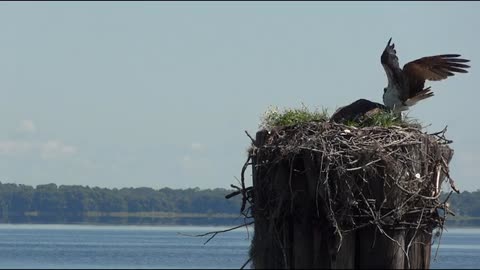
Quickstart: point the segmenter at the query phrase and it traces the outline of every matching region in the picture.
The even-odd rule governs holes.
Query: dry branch
[[[252,142],[248,158],[242,168],[241,187],[233,186],[238,189],[227,197],[243,194],[241,211],[246,217],[249,210],[268,220],[271,232],[281,233],[284,229],[278,228],[275,222],[302,215],[296,212],[306,211],[295,206],[298,200],[306,199],[298,194],[298,179],[308,179],[311,205],[317,209],[307,210],[316,213],[315,218],[326,229],[330,228],[336,237],[331,247],[337,252],[340,250],[344,234],[369,226],[375,226],[386,237],[394,241],[385,231],[394,228],[404,228],[415,231],[413,237],[417,236],[417,231],[430,232],[434,229],[443,227],[448,210],[446,201],[440,202],[439,198],[443,180],[447,178],[453,191],[458,191],[449,175],[448,162],[452,159],[453,151],[447,146],[452,142],[445,137],[446,128],[439,132],[428,134],[413,126],[369,127],[357,128],[333,122],[311,122],[290,126],[276,128],[259,132],[264,137],[261,141],[248,135]],[[246,167],[252,165],[257,187],[245,187],[244,176]],[[280,238],[275,240],[282,249],[287,250],[286,242]],[[286,168],[286,178],[279,178],[279,168]],[[405,253],[409,251],[413,240],[409,240],[406,247],[400,246]],[[262,202],[253,196],[256,191],[263,194]],[[439,208],[445,210],[442,217],[438,212]],[[285,259],[284,266],[291,263]]]

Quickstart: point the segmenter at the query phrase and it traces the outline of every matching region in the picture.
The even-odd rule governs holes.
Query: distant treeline
[[[456,215],[462,217],[476,217],[480,218],[480,190],[472,192],[464,191],[459,194],[454,192],[451,196],[448,202],[450,203],[450,209],[453,210]],[[443,199],[448,194],[442,194]]]
[[[0,183],[0,222],[38,222],[42,223],[73,222],[102,222],[102,217],[109,224],[114,218],[135,219],[148,217],[165,218],[171,219],[178,217],[186,218],[190,217],[194,219],[217,217],[228,217],[232,218],[239,215],[241,203],[240,198],[225,199],[225,195],[229,194],[231,190],[217,188],[202,190],[198,188],[182,189],[176,189],[164,188],[156,190],[149,188],[132,188],[112,189],[74,185],[61,185],[51,184],[39,185],[35,188],[31,186],[5,183]]]
[[[225,196],[233,191],[219,188],[215,189],[201,189],[197,188],[181,189],[162,188],[157,190],[150,188],[130,188],[112,189],[75,185],[65,185],[47,184],[34,187],[0,182],[0,223],[120,223],[189,224],[229,224],[242,222],[239,212],[241,204],[240,196],[225,200]],[[454,219],[455,224],[467,224],[480,225],[480,190],[473,192],[464,191],[459,194],[453,193],[450,198],[450,207],[457,215],[449,220]],[[443,199],[448,194],[442,194]]]

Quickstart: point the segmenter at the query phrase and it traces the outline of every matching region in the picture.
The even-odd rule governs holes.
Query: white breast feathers
[[[390,86],[388,87],[387,87],[385,92],[383,95],[383,99],[384,105],[388,107],[390,109],[397,112],[402,111],[408,110],[408,106],[405,106],[401,99],[400,100],[399,94],[397,88]]]

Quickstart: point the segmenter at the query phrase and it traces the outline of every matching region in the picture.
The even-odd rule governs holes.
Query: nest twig
[[[244,174],[247,167],[254,164],[257,172],[256,179],[274,179],[276,165],[289,168],[291,182],[293,172],[306,175],[309,169],[314,177],[315,194],[314,198],[317,216],[323,215],[334,229],[338,239],[343,239],[341,234],[374,224],[382,232],[387,228],[401,227],[417,230],[431,231],[435,228],[443,228],[446,216],[438,213],[439,208],[450,214],[446,201],[441,202],[439,198],[443,179],[447,178],[452,189],[457,192],[453,179],[450,178],[448,164],[454,152],[447,146],[452,142],[445,137],[446,128],[439,132],[427,134],[415,127],[403,126],[380,127],[376,126],[359,128],[347,126],[343,124],[323,122],[311,122],[293,126],[277,128],[265,132],[265,140],[261,145],[248,135],[252,141],[248,159],[242,168],[241,177],[241,187],[231,185],[238,190],[227,196],[227,198],[242,194],[241,214],[249,218],[251,209],[255,208],[254,187],[245,187]],[[271,219],[281,218],[293,211],[291,183],[290,187],[281,192],[274,188],[264,193],[272,195],[262,207],[261,211]],[[381,190],[374,190],[370,182],[381,178],[383,185]],[[409,242],[407,250],[412,246]]]

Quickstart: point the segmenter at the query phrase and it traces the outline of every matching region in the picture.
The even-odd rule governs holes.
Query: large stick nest
[[[250,209],[255,210],[257,192],[252,191],[259,187],[244,187],[244,174],[246,166],[254,164],[254,184],[261,185],[262,193],[275,198],[267,198],[266,203],[262,205],[262,213],[272,219],[282,218],[293,211],[292,181],[301,178],[291,176],[300,175],[308,181],[310,197],[314,202],[316,216],[327,220],[341,238],[342,233],[373,225],[379,228],[414,228],[429,231],[437,227],[443,227],[447,211],[446,201],[440,201],[441,188],[443,179],[447,178],[453,190],[457,191],[449,174],[448,164],[454,152],[446,145],[452,142],[445,138],[445,129],[438,133],[428,134],[415,127],[408,126],[374,127],[355,128],[342,124],[326,122],[310,122],[292,126],[273,129],[269,131],[264,130],[263,142],[253,140],[248,159],[242,170],[242,186],[237,193],[243,195],[242,211],[247,217]],[[272,183],[275,179],[279,167],[288,168],[290,177],[288,185]],[[245,207],[248,201],[251,207]],[[279,190],[278,186],[284,187]]]

